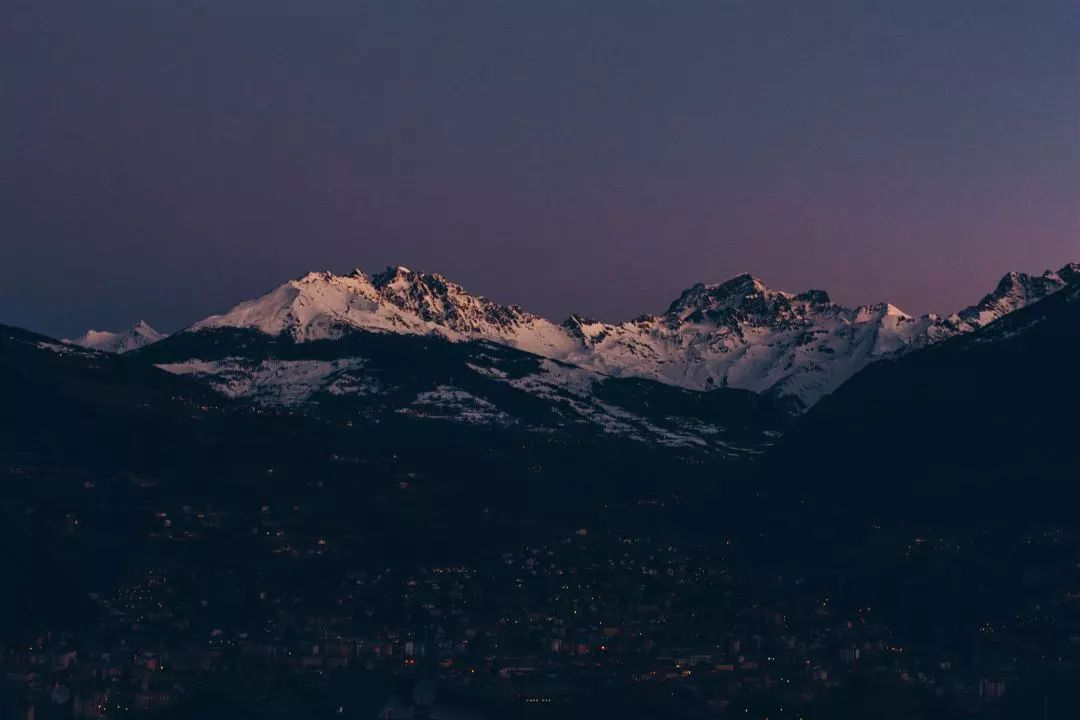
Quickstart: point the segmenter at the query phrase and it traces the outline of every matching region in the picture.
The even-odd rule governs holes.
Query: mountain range
[[[259,298],[241,303],[226,313],[198,321],[184,332],[197,332],[220,328],[250,328],[268,335],[286,335],[297,343],[338,338],[355,331],[437,335],[453,341],[486,340],[615,377],[642,377],[694,390],[730,387],[794,397],[810,406],[875,359],[901,354],[974,329],[1057,291],[1078,273],[1075,264],[1056,272],[1048,271],[1039,276],[1010,272],[982,301],[945,318],[931,315],[916,318],[887,303],[849,308],[833,303],[825,291],[812,290],[797,294],[771,289],[759,279],[745,273],[720,284],[698,284],[680,294],[665,312],[617,324],[601,323],[574,315],[558,324],[525,311],[515,305],[503,305],[472,295],[443,276],[397,267],[370,276],[359,270],[343,277],[327,272],[309,274],[285,284]]]
[[[0,423],[15,430],[0,437],[0,456],[10,468],[51,468],[78,485],[88,473],[139,493],[148,486],[236,503],[254,489],[267,496],[309,492],[315,478],[340,477],[351,507],[372,508],[371,527],[404,532],[421,516],[472,547],[483,545],[493,522],[509,534],[558,522],[571,525],[598,508],[681,497],[687,501],[678,522],[687,528],[714,528],[719,507],[739,508],[726,516],[722,527],[754,533],[756,523],[779,529],[757,552],[793,558],[792,538],[809,553],[853,552],[883,532],[918,532],[925,525],[958,531],[1066,520],[1079,497],[1070,480],[1080,459],[1072,436],[1080,401],[1074,376],[1080,355],[1080,273],[1071,265],[1038,276],[1010,273],[983,300],[948,317],[911,318],[892,307],[846,309],[829,303],[823,293],[782,294],[747,276],[689,290],[665,313],[637,322],[671,327],[728,328],[721,336],[764,337],[777,348],[801,331],[817,352],[844,336],[826,322],[850,322],[848,347],[864,352],[833,363],[853,375],[811,407],[773,388],[759,393],[719,383],[706,392],[647,377],[616,376],[510,345],[572,335],[571,329],[467,295],[430,275],[401,282],[407,271],[396,269],[378,276],[314,274],[141,348],[117,354],[82,348],[0,325],[0,392],[15,401],[1,406]],[[425,487],[422,513],[411,489]],[[801,378],[814,378],[813,366],[804,366]]]
[[[227,312],[201,320],[180,332],[190,334],[225,329],[246,329],[298,343],[340,339],[356,332],[440,337],[453,342],[487,341],[609,376],[646,378],[693,390],[729,387],[793,397],[809,407],[874,360],[899,355],[974,330],[1058,291],[1080,275],[1076,263],[1038,275],[1010,272],[979,302],[950,315],[914,317],[886,302],[849,308],[832,302],[825,290],[811,290],[796,294],[773,289],[746,273],[719,284],[700,283],[682,292],[664,312],[612,325],[574,315],[560,323],[474,295],[437,273],[416,272],[401,266],[370,275],[358,270],[346,275],[317,271],[292,280],[257,298],[242,302]],[[89,332],[72,343],[112,352],[128,352],[163,338],[142,321],[124,333]]]
[[[1071,264],[1054,273],[1006,275],[984,299],[950,316],[911,318],[890,305],[840,308],[821,292],[781,293],[748,276],[689,289],[665,313],[609,327],[605,338],[574,330],[600,325],[579,320],[558,324],[475,297],[436,277],[395,269],[374,276],[311,274],[158,341],[119,354],[87,349],[0,325],[0,395],[14,400],[0,405],[0,468],[6,468],[3,545],[19,548],[41,523],[24,509],[63,496],[82,512],[97,497],[99,541],[64,535],[58,568],[47,556],[4,566],[17,587],[38,588],[41,574],[96,588],[102,573],[161,563],[160,547],[140,541],[137,530],[167,502],[199,508],[311,508],[319,527],[345,527],[376,563],[388,552],[407,564],[422,556],[454,560],[533,533],[591,527],[619,518],[658,533],[657,507],[679,534],[746,539],[754,563],[799,575],[826,563],[819,590],[878,588],[864,601],[897,617],[935,617],[939,628],[1014,611],[1015,594],[1030,584],[1025,558],[1009,555],[1013,536],[1059,539],[1080,497],[1072,480],[1080,453],[1073,438],[1080,398],[1080,271]],[[685,339],[681,363],[722,364],[728,357],[788,357],[788,384],[753,392],[729,381],[683,387],[657,372],[619,375],[598,370],[600,360],[615,363],[635,331],[643,343]],[[841,384],[811,405],[785,389],[811,386],[824,376]],[[194,564],[220,555],[224,564],[249,562],[232,536]],[[676,371],[644,360],[637,369]]]

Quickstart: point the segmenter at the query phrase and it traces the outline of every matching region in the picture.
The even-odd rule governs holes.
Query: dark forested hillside
[[[1077,472],[1080,448],[1075,438],[1080,409],[1080,288],[1074,287],[1001,319],[981,330],[897,360],[870,366],[804,416],[775,450],[769,471],[776,485],[794,489],[809,502],[852,509],[873,517],[902,517],[910,522],[934,518],[978,523],[1030,511],[1049,517],[1061,514],[1078,497]]]

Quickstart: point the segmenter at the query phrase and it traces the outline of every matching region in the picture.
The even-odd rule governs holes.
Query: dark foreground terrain
[[[143,358],[66,350],[45,338],[5,327],[0,340],[0,574],[0,717],[344,717],[1001,718],[1080,716],[1080,526],[1075,521],[1075,385],[1064,380],[1079,358],[1075,294],[1063,293],[1006,319],[997,340],[986,331],[865,371],[805,416],[783,427],[785,438],[760,459],[720,458],[593,433],[471,426],[400,415],[347,419],[341,413],[284,411],[227,399],[194,380],[163,373]]]

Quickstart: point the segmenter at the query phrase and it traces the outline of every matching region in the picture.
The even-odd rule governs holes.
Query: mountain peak
[[[722,282],[714,284],[706,284],[705,287],[718,294],[757,293],[764,293],[768,291],[767,287],[761,279],[747,272],[742,272]]]
[[[429,274],[415,271],[404,265],[397,265],[395,266],[388,266],[380,272],[374,273],[371,277],[373,283],[377,286],[385,285],[394,281],[413,278],[423,278]]]
[[[983,297],[977,304],[964,309],[949,318],[950,325],[972,329],[982,327],[1008,314],[1044,298],[1060,290],[1077,278],[1077,264],[1069,264],[1057,272],[1049,270],[1038,276],[1013,271],[1005,274],[992,292]]]
[[[90,349],[113,353],[122,353],[137,349],[163,339],[165,335],[157,331],[144,320],[139,320],[130,328],[121,332],[99,331],[91,329],[78,338],[65,339],[66,342]]]
[[[764,322],[788,322],[794,317],[833,307],[831,299],[825,290],[812,289],[797,294],[771,289],[759,278],[748,273],[741,273],[719,284],[699,283],[686,290],[669,306],[666,315],[684,320],[697,321],[708,319],[719,322],[727,322],[733,319],[742,320],[752,319]]]
[[[279,287],[260,297],[239,304],[225,314],[212,316],[189,327],[192,332],[230,327],[254,329],[269,335],[287,335],[297,342],[336,339],[355,331],[419,335],[438,335],[451,340],[486,339],[541,354],[554,352],[554,346],[566,347],[573,343],[557,325],[527,313],[515,305],[500,305],[480,296],[475,296],[438,273],[419,272],[399,264],[369,276],[358,268],[344,277],[328,272],[313,272]]]
[[[712,314],[742,308],[755,301],[766,299],[775,294],[759,279],[748,273],[741,273],[725,281],[714,284],[698,283],[684,291],[668,308],[667,314],[685,317],[699,313]]]
[[[905,319],[913,319],[910,315],[894,304],[887,302],[882,302],[866,307],[873,313],[885,317],[893,317]]]
[[[1080,263],[1068,263],[1059,270],[1057,274],[1062,280],[1069,284],[1080,283]]]

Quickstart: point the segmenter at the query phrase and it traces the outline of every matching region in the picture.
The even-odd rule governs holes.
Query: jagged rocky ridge
[[[398,267],[371,276],[359,270],[343,277],[329,272],[310,273],[229,311],[193,324],[187,334],[225,328],[252,329],[271,336],[285,336],[298,343],[338,339],[356,331],[437,336],[453,341],[489,341],[614,377],[646,378],[697,391],[727,387],[794,397],[808,407],[873,361],[902,354],[978,328],[1061,289],[1080,275],[1076,264],[1036,276],[1010,272],[981,302],[944,318],[932,314],[916,318],[887,303],[849,308],[833,303],[826,292],[817,289],[797,294],[770,289],[759,279],[745,273],[720,284],[698,284],[683,292],[665,312],[613,325],[573,316],[559,325],[511,305],[501,305],[469,293],[445,277]]]

